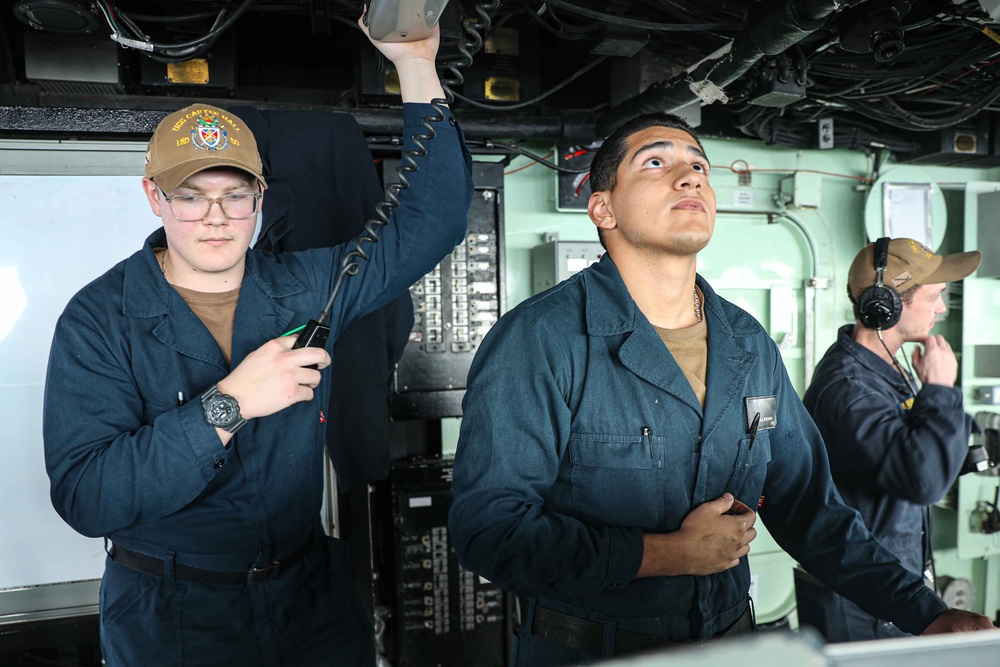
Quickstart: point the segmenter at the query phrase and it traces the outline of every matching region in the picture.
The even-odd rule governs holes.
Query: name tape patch
[[[748,397],[744,398],[747,431],[749,434],[752,423],[756,415],[760,414],[757,431],[775,429],[778,425],[776,413],[776,397],[773,395],[769,396],[764,396]]]

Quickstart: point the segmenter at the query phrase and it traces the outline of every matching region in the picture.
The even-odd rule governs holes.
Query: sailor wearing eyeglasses
[[[150,140],[142,186],[152,212],[163,221],[140,250],[76,293],[58,322],[51,349],[44,407],[44,445],[53,505],[78,533],[106,538],[109,553],[100,598],[102,649],[106,665],[375,665],[373,630],[349,579],[346,544],[324,535],[318,523],[323,489],[324,416],[330,397],[329,351],[321,348],[292,349],[295,337],[281,335],[323,311],[351,245],[273,256],[249,250],[266,187],[255,139],[239,117],[212,104],[195,104],[166,116]],[[457,124],[445,108],[443,122],[432,123],[437,137],[424,142],[429,158],[419,158],[395,215],[357,274],[344,282],[330,316],[331,341],[351,323],[389,302],[430,270],[464,238],[472,189],[470,160]],[[444,97],[433,63],[438,45],[437,30],[425,41],[375,45],[395,64],[401,81],[406,137],[425,131],[420,119],[436,112],[428,101]]]

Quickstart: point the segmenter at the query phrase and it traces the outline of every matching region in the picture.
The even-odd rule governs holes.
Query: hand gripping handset
[[[289,335],[293,333],[298,333],[298,336],[291,349],[297,349],[307,347],[317,347],[321,348],[325,347],[327,340],[331,331],[330,327],[325,324],[329,318],[329,309],[332,303],[320,315],[318,319],[311,319],[304,325],[283,335]],[[318,367],[317,363],[306,367],[316,370]]]
[[[415,41],[427,38],[440,18],[449,0],[369,0],[362,20],[368,28],[370,36],[377,41],[396,42]]]
[[[315,320],[310,320],[299,333],[298,337],[292,347],[292,349],[297,349],[305,347],[325,347],[328,338],[330,333],[330,327]],[[329,318],[327,313],[324,319]]]

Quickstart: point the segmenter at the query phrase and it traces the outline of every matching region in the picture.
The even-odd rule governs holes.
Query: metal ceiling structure
[[[462,82],[453,81],[454,105],[471,137],[549,138],[565,142],[599,138],[638,112],[676,110],[699,124],[703,135],[756,138],[768,144],[804,148],[851,148],[889,150],[902,159],[948,164],[1000,164],[1000,147],[995,149],[1000,92],[1000,0],[513,0],[481,2],[451,0],[442,19],[441,65],[460,63]],[[391,75],[355,26],[363,3],[343,0],[18,0],[0,15],[0,132],[11,133],[46,131],[116,133],[130,111],[169,111],[190,98],[280,107],[327,108],[352,112],[369,133],[392,133],[396,121]]]

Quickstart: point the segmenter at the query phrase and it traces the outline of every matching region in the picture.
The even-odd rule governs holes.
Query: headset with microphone
[[[899,322],[903,309],[901,298],[894,288],[884,283],[884,274],[887,267],[890,238],[882,237],[875,242],[873,250],[874,267],[876,272],[876,284],[866,288],[856,301],[848,285],[848,295],[854,305],[856,317],[864,327],[875,330],[879,340],[895,367],[902,377],[913,396],[917,395],[917,389],[911,381],[911,375],[904,371],[893,353],[889,349],[882,336],[882,331],[893,327]],[[904,350],[903,355],[908,367],[910,366]]]
[[[884,274],[887,267],[889,243],[889,237],[878,238],[874,245],[874,266],[876,273],[876,284],[865,289],[855,302],[849,290],[849,295],[854,303],[857,317],[866,328],[878,330],[889,329],[896,325],[901,317],[903,306],[899,295],[894,288],[884,283]]]

